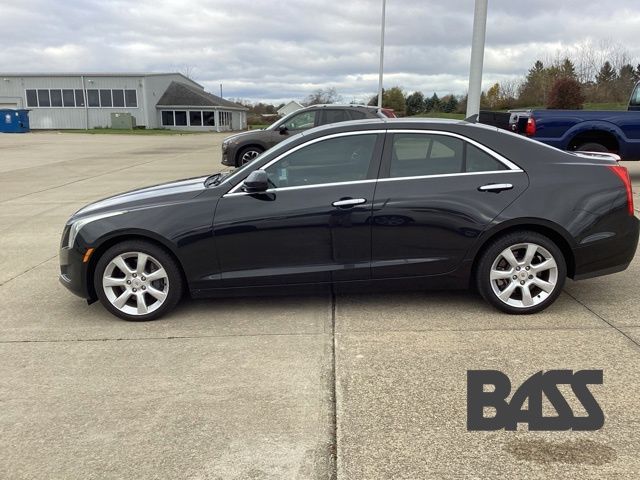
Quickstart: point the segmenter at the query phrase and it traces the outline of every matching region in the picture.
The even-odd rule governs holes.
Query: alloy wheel
[[[543,302],[552,294],[558,283],[558,266],[556,260],[548,250],[534,243],[519,243],[505,249],[495,258],[490,271],[490,280],[492,291],[499,300],[512,307],[525,309],[536,306]]]
[[[243,165],[253,160],[259,156],[261,152],[260,152],[256,150],[249,150],[245,152],[244,152],[241,157],[241,165]]]
[[[160,308],[167,298],[169,290],[169,280],[167,272],[160,262],[152,256],[142,252],[127,252],[118,255],[111,260],[105,268],[102,280],[102,285],[105,296],[112,305],[123,313],[134,316],[146,315]]]

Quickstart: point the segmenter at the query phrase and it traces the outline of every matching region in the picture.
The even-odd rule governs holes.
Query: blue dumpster
[[[30,131],[28,110],[24,109],[0,109],[0,133],[25,133]]]

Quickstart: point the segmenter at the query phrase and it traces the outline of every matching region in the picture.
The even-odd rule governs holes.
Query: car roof
[[[348,131],[360,128],[367,129],[372,129],[381,128],[388,129],[411,128],[424,128],[445,129],[450,126],[465,126],[489,129],[494,131],[498,128],[486,125],[467,122],[463,120],[432,118],[377,118],[373,119],[353,120],[319,126],[306,131],[301,135],[321,134],[330,131]]]

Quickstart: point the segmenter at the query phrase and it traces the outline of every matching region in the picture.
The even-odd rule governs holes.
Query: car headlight
[[[69,233],[69,237],[67,247],[72,248],[75,242],[77,235],[82,228],[89,223],[98,220],[122,214],[127,213],[127,211],[116,211],[114,212],[109,212],[92,215],[79,219],[73,222],[70,226]]]

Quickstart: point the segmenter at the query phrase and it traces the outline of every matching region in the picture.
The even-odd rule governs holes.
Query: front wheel
[[[483,298],[498,309],[511,314],[531,314],[544,310],[554,302],[561,293],[566,277],[566,262],[561,251],[553,241],[537,232],[523,231],[508,234],[495,240],[484,252],[479,262],[476,274],[477,287]]]
[[[246,147],[239,152],[238,157],[238,167],[242,166],[252,161],[260,155],[263,151],[260,147]]]
[[[125,241],[110,248],[99,259],[94,272],[94,286],[101,303],[113,314],[127,321],[145,321],[157,319],[175,307],[182,296],[183,284],[179,268],[174,259],[163,249],[151,243],[140,241]]]

